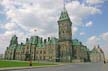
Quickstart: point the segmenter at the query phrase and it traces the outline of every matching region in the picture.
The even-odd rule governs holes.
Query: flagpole
[[[65,1],[65,0],[63,0],[63,7],[65,10],[65,4],[66,6]]]
[[[65,0],[63,0],[63,8],[65,8]]]
[[[66,0],[63,0],[63,8],[65,11],[65,5],[66,7],[65,1]]]

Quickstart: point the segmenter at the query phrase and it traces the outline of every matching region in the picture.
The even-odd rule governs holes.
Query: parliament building
[[[16,35],[13,35],[13,36],[10,41],[10,43],[5,52],[5,59],[8,60],[19,60],[26,61],[30,60],[37,61],[44,61],[61,62],[86,62],[90,61],[90,53],[89,49],[78,40],[76,39],[72,39],[72,31],[71,26],[72,28],[72,23],[69,16],[67,11],[66,8],[64,8],[61,13],[60,17],[58,21],[58,34],[59,38],[53,37],[49,37],[46,39],[41,38],[43,37],[35,36],[31,36],[31,38],[26,38],[26,43],[22,43],[20,44],[18,43],[18,39]]]

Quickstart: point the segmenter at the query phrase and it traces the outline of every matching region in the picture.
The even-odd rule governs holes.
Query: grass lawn
[[[0,68],[9,67],[24,67],[29,66],[29,62],[19,61],[0,61]],[[57,64],[49,63],[38,63],[34,62],[33,61],[32,66],[44,66],[51,65],[55,65]]]

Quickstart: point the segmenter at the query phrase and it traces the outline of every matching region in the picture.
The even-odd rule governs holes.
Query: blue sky
[[[87,37],[94,35],[98,35],[97,36],[101,34],[101,33],[108,32],[108,27],[107,29],[108,23],[107,25],[108,15],[108,8],[107,10],[108,6],[108,2],[105,3],[103,3],[101,8],[100,6],[101,12],[101,14],[91,15],[93,16],[89,16],[83,20],[85,21],[83,22],[86,22],[90,20],[94,23],[93,24],[91,27],[86,27],[86,28],[83,26],[79,27],[80,31],[77,33],[81,33],[79,32],[84,31],[87,33],[86,36]],[[75,35],[76,39],[78,36],[79,35]],[[79,38],[80,40],[80,35]],[[85,36],[84,35],[84,37],[85,37]],[[87,39],[87,38],[86,37],[86,39]],[[85,40],[85,39],[84,38],[84,40]]]
[[[0,39],[0,53],[4,53],[4,52],[6,48],[9,44],[10,38],[11,40],[12,35],[16,34],[18,37],[19,44],[21,42],[25,42],[25,40],[26,38],[34,35],[38,35],[41,37],[45,38],[50,36],[53,37],[58,37],[58,26],[57,21],[63,8],[63,0],[46,0],[42,1],[38,0],[0,0]],[[73,24],[72,28],[73,38],[73,39],[77,39],[83,43],[84,45],[88,46],[88,48],[92,49],[94,45],[98,45],[99,44],[101,48],[102,48],[106,55],[107,57],[108,55],[108,27],[107,29],[108,23],[107,17],[108,19],[108,1],[106,0],[74,0],[71,2],[66,3],[66,8],[68,12],[70,17]],[[36,30],[38,31],[33,31]]]

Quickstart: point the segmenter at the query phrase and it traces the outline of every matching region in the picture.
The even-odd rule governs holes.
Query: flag
[[[34,33],[35,32],[38,30],[34,29]]]

